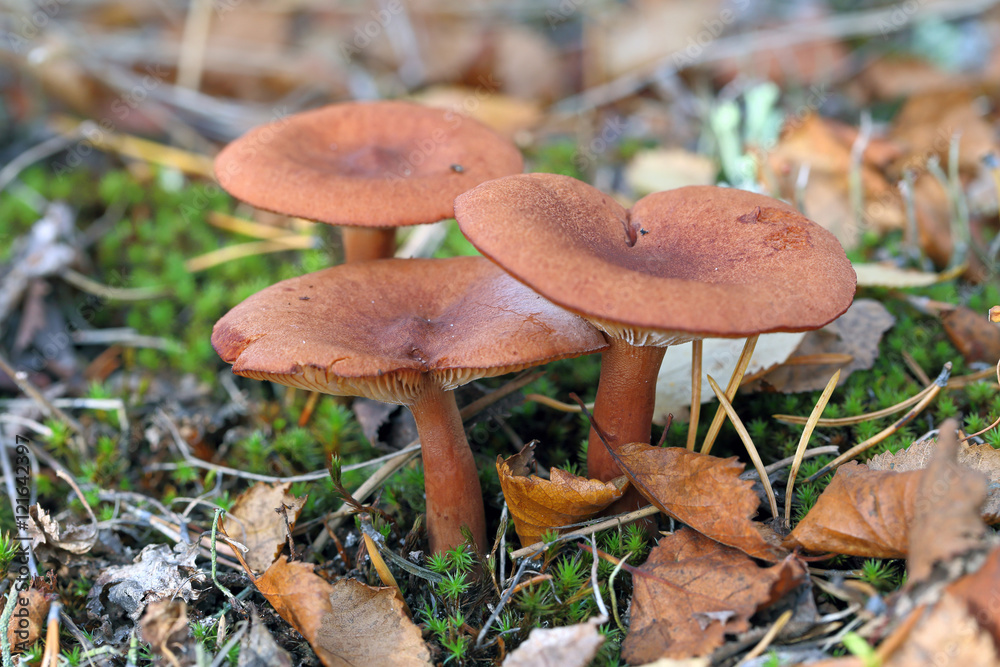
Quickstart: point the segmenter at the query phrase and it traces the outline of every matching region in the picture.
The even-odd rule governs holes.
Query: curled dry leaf
[[[676,447],[660,448],[640,443],[628,443],[614,452],[614,458],[628,478],[644,497],[666,514],[687,525],[713,540],[735,548],[753,557],[774,561],[782,556],[781,550],[766,541],[751,518],[756,512],[759,502],[751,481],[738,478],[745,466],[735,457],[722,459]]]
[[[498,456],[497,466],[501,487],[522,546],[537,543],[545,532],[592,518],[622,496],[627,480],[623,477],[606,482],[576,476],[557,468],[551,469],[550,479],[546,480],[531,474],[534,463],[534,442],[526,445],[519,453],[504,460]]]
[[[7,628],[8,639],[14,653],[20,652],[20,647],[30,647],[39,639],[44,631],[50,605],[50,601],[45,592],[33,586],[24,591],[19,591],[14,588],[9,589],[8,595],[18,595],[17,606]]]
[[[263,575],[254,580],[255,585],[281,616],[303,635],[326,667],[346,667],[356,665],[376,665],[388,667],[413,667],[430,665],[430,654],[421,637],[421,630],[408,618],[393,588],[373,588],[352,579],[341,579],[332,583],[314,574],[312,565],[302,562],[289,562],[283,555],[273,563]]]
[[[74,525],[64,528],[44,509],[33,504],[29,509],[29,513],[31,520],[28,525],[28,533],[31,539],[32,550],[47,546],[79,555],[89,552],[96,542],[98,534],[97,527],[93,522],[84,526]]]
[[[124,628],[126,636],[129,628],[120,623],[118,617],[125,614],[134,621],[138,621],[147,605],[158,600],[179,598],[189,602],[198,598],[201,592],[195,585],[206,581],[208,576],[194,565],[199,545],[195,543],[190,545],[178,544],[172,550],[167,544],[149,545],[141,551],[132,565],[108,567],[96,581],[88,596],[87,610],[99,618],[107,617],[113,626]]]
[[[717,543],[687,528],[664,537],[652,551],[645,564],[633,572],[634,593],[631,629],[622,647],[622,657],[632,664],[642,664],[662,658],[682,658],[705,655],[722,644],[726,634],[745,632],[749,629],[749,618],[759,609],[769,606],[793,589],[807,576],[805,566],[791,556],[771,567],[760,567],[751,558],[737,550]]]
[[[978,512],[986,496],[986,482],[982,474],[956,463],[957,449],[946,441],[954,438],[955,422],[950,420],[942,426],[944,446],[939,446],[927,469],[901,472],[869,469],[866,465],[851,462],[840,467],[814,506],[786,539],[786,546],[801,546],[812,551],[827,551],[864,557],[887,558],[904,558],[912,551],[916,560],[910,562],[911,578],[916,580],[926,575],[933,563],[969,549],[970,539],[978,541],[981,523]],[[919,516],[920,524],[914,533],[914,523]]]
[[[224,527],[228,536],[249,548],[244,557],[246,563],[256,572],[263,572],[273,563],[285,544],[288,529],[293,528],[307,497],[297,498],[288,493],[292,484],[270,484],[259,482],[238,497],[225,520]],[[285,506],[289,524],[287,528],[283,514],[275,510]]]
[[[871,369],[878,355],[878,347],[884,333],[895,324],[895,319],[881,302],[873,299],[856,299],[846,313],[833,322],[818,330],[807,333],[791,356],[793,360],[798,357],[827,354],[848,355],[853,360],[846,365],[783,365],[763,376],[760,383],[778,391],[788,393],[822,390],[838,368],[842,371],[839,384],[843,385],[853,371]]]
[[[189,634],[187,608],[187,604],[182,600],[163,599],[155,601],[147,606],[140,622],[142,640],[149,643],[155,655],[167,656],[170,665],[194,664],[193,660],[181,662],[177,659],[185,654]]]
[[[901,645],[881,664],[887,667],[992,667],[1000,663],[1000,658],[993,638],[977,622],[969,607],[961,600],[946,592],[932,608],[922,610],[922,618],[914,625]]]
[[[593,618],[585,622],[569,626],[548,629],[538,628],[532,630],[527,640],[523,643],[504,660],[503,667],[585,667],[590,664],[603,643],[604,639],[597,627],[608,619]]]

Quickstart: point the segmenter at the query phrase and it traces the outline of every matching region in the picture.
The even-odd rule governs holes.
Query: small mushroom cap
[[[609,196],[574,178],[549,174],[514,175],[485,183],[458,197],[454,206],[461,230],[480,251],[547,298],[594,321],[601,329],[637,344],[669,344],[702,337],[741,337],[764,332],[809,330],[824,326],[848,309],[856,288],[856,275],[836,237],[783,202],[747,191],[709,186],[692,186],[648,195],[628,211]],[[667,332],[671,335],[657,337],[649,332]]]
[[[228,145],[216,158],[215,171],[220,184],[232,195],[262,209],[338,225],[389,227],[428,223],[452,217],[455,196],[484,181],[523,171],[522,155],[512,143],[476,121],[455,112],[398,101],[338,104],[304,112],[255,128]]]
[[[608,346],[603,335],[582,318],[552,304],[483,257],[462,257],[446,259],[391,259],[345,264],[277,283],[244,300],[213,327],[212,346],[238,375],[334,394],[363,396],[386,402],[409,404],[417,397],[425,380],[449,390],[478,378],[504,374],[557,359],[602,351]]]

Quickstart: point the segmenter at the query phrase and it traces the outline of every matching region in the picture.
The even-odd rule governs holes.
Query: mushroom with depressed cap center
[[[549,302],[480,256],[433,260],[386,260],[350,263],[280,282],[246,299],[220,320],[213,329],[212,345],[236,374],[331,394],[361,396],[411,407],[422,445],[429,540],[433,552],[450,549],[464,541],[460,527],[469,526],[480,553],[487,548],[484,504],[476,468],[451,389],[479,378],[500,375],[554,360],[600,351],[608,346],[603,336],[583,319]]]
[[[854,271],[836,237],[779,200],[744,191],[710,186],[692,186],[649,195],[627,210],[601,191],[573,178],[550,174],[525,174],[505,177],[485,183],[456,198],[455,211],[461,230],[478,250],[545,297],[585,317],[608,334],[611,348],[604,352],[594,414],[596,423],[609,435],[612,447],[650,440],[657,372],[666,346],[707,337],[746,337],[766,332],[810,330],[824,326],[848,309],[857,286]],[[588,453],[589,476],[605,481],[622,474],[592,429]]]
[[[341,103],[293,115],[253,129],[227,146],[216,158],[215,171],[220,184],[232,195],[262,209],[342,226],[346,262],[389,257],[395,252],[395,227],[436,222],[453,216],[453,198],[481,182],[521,171],[524,163],[519,151],[511,142],[480,123],[455,112],[399,101]]]

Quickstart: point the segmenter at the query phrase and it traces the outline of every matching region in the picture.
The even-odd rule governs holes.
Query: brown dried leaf
[[[722,459],[675,447],[659,448],[636,442],[626,444],[615,452],[615,460],[640,493],[663,512],[715,541],[735,548],[751,556],[773,561],[781,557],[780,551],[765,540],[752,520],[759,504],[759,498],[752,488],[754,482],[738,478],[745,466],[735,457]]]
[[[259,482],[237,498],[224,524],[228,536],[246,546],[249,550],[244,556],[246,563],[256,572],[263,572],[270,566],[281,551],[286,540],[286,526],[284,516],[275,510],[286,506],[290,529],[295,523],[306,501],[306,497],[297,498],[288,493],[292,484],[270,484]]]
[[[44,545],[79,555],[88,552],[96,542],[98,534],[96,526],[93,522],[83,526],[73,525],[64,528],[44,509],[33,504],[29,509],[29,514],[32,520],[28,525],[28,533],[31,538],[31,547],[36,549]]]
[[[351,579],[341,579],[332,583],[315,574],[311,565],[301,562],[290,562],[283,556],[275,561],[262,576],[254,580],[255,585],[281,616],[303,635],[326,667],[349,667],[355,665],[378,665],[388,667],[409,667],[430,665],[430,652],[421,637],[421,631],[407,616],[393,588],[374,588]]]
[[[970,549],[970,538],[976,545],[984,527],[978,513],[986,494],[984,475],[955,463],[957,446],[954,421],[949,420],[942,427],[943,438],[928,469],[904,471],[870,470],[868,466],[850,462],[840,467],[812,509],[786,539],[786,546],[801,546],[812,551],[827,551],[864,557],[903,558],[911,553],[910,578],[915,582],[926,576],[934,562],[946,559]]]
[[[622,496],[626,483],[624,476],[608,482],[578,477],[557,468],[551,468],[549,481],[531,474],[534,464],[534,442],[526,445],[519,453],[504,460],[498,456],[497,466],[501,487],[522,545],[529,545],[538,542],[546,531],[586,520],[596,515]]]
[[[1000,358],[1000,328],[976,312],[964,306],[959,306],[953,310],[943,315],[941,319],[948,337],[961,353],[967,362],[981,361],[993,363]]]
[[[178,661],[178,657],[185,655],[189,630],[188,625],[187,604],[182,600],[162,599],[147,605],[140,622],[142,639],[150,645],[155,655],[168,656],[169,664],[194,664],[192,660]]]
[[[907,565],[910,583],[922,581],[929,577],[936,563],[950,560],[979,546],[987,530],[987,526],[980,517],[980,509],[986,497],[987,481],[985,476],[962,465],[956,460],[960,445],[957,436],[957,421],[948,418],[941,426],[937,446],[919,485],[913,521],[910,527],[909,554]]]
[[[790,358],[821,354],[846,354],[854,358],[847,366],[825,365],[794,365],[780,366],[762,377],[761,382],[780,392],[791,393],[820,390],[824,388],[832,375],[840,368],[841,372],[840,385],[844,384],[853,371],[870,369],[878,355],[878,347],[883,335],[894,324],[895,319],[879,301],[871,299],[857,299],[841,317],[821,329],[807,333]]]
[[[937,156],[946,168],[949,148],[953,135],[959,132],[959,165],[962,170],[973,173],[980,168],[981,159],[996,148],[993,128],[983,115],[975,101],[978,92],[971,90],[918,94],[909,98],[895,117],[891,134],[893,138],[908,149],[910,166],[923,166],[928,156]]]
[[[763,568],[743,553],[715,542],[690,529],[682,529],[661,539],[643,566],[633,573],[634,596],[631,629],[622,647],[622,657],[630,663],[641,664],[664,658],[683,658],[706,654],[722,644],[725,634],[744,632],[749,629],[748,619],[759,609],[773,603],[795,587],[806,575],[805,565],[791,557],[771,567]]]
[[[1000,451],[987,444],[962,446],[958,452],[957,462],[963,466],[982,473],[988,477],[987,498],[980,511],[983,520],[990,524],[1000,523]],[[895,453],[887,452],[877,455],[867,462],[868,468],[873,471],[888,470],[898,472],[926,469],[937,446],[937,440],[928,439],[911,444],[908,448]]]
[[[569,626],[549,629],[539,628],[532,630],[527,640],[523,643],[504,660],[503,667],[585,667],[590,664],[605,640],[596,628],[607,619],[593,618],[585,622]]]
[[[967,605],[953,595],[946,593],[931,609],[923,611],[923,616],[915,625],[902,645],[881,663],[886,667],[992,667],[1000,663],[1000,656],[990,634],[980,627]]]
[[[994,548],[987,556],[981,567],[975,572],[960,578],[948,585],[947,592],[964,601],[984,629],[1000,644],[1000,616],[997,612],[1000,607],[1000,548]]]
[[[14,588],[9,590],[8,595],[17,595],[18,599],[7,629],[8,640],[14,653],[18,653],[31,646],[40,638],[44,631],[51,602],[44,592],[33,586],[24,591],[19,591]]]
[[[813,507],[785,540],[786,547],[800,546],[809,550],[881,558],[902,558],[906,556],[908,543],[908,527],[912,519],[915,498],[922,474],[917,471],[900,473],[868,470],[866,466],[852,461],[840,467]]]

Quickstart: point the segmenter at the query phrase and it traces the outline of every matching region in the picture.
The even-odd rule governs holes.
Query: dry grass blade
[[[743,665],[760,656],[769,646],[792,617],[793,611],[789,609],[784,611],[754,648],[743,657],[736,666]]]
[[[730,378],[725,394],[727,402],[731,402],[737,391],[747,370],[759,336],[754,335],[748,337],[736,366]],[[724,409],[721,405],[717,410],[701,448],[701,453],[710,454],[712,447],[724,421]]]
[[[289,229],[285,227],[260,223],[233,216],[216,211],[210,211],[206,219],[209,224],[224,230],[262,240],[279,238],[289,235]]]
[[[214,170],[213,161],[210,157],[161,144],[129,135],[100,131],[88,135],[87,142],[97,148],[151,163],[175,168],[185,173],[214,180]],[[62,134],[78,135],[80,123],[67,117],[57,117],[53,122],[54,129]]]
[[[932,390],[935,385],[931,384],[915,395],[895,405],[873,412],[850,417],[831,419],[819,419],[815,426],[826,427],[835,427],[852,425],[880,418],[891,415],[918,403]],[[772,418],[783,423],[803,425],[809,421],[808,417],[792,415],[775,414]]]
[[[661,511],[654,505],[650,505],[631,512],[594,523],[583,528],[560,535],[556,541],[561,542],[583,537],[604,530],[618,527],[656,514]],[[511,559],[521,558],[539,553],[550,546],[544,542],[537,543],[526,546],[511,553]]]
[[[775,496],[764,465],[752,440],[741,420],[715,380],[709,375],[707,379],[713,391],[720,402],[721,406],[729,417],[745,445],[749,455],[759,475],[769,502],[770,507],[773,517],[777,518],[779,515]]]
[[[565,412],[581,412],[581,407],[577,405],[569,404],[550,397],[539,394],[532,393],[524,396],[525,401],[532,401],[540,403],[554,409]],[[593,409],[593,403],[587,404],[588,409]]]
[[[314,248],[317,240],[310,236],[290,235],[267,240],[248,242],[229,246],[200,255],[185,261],[185,268],[192,273],[199,272],[229,261],[262,254],[294,250],[302,250]]]
[[[810,483],[887,438],[915,417],[927,407],[946,385],[952,366],[951,362],[947,362],[941,373],[919,403],[894,423],[876,435],[856,445],[842,454],[806,480]]]
[[[689,423],[686,447],[689,451],[694,451],[700,415],[701,395],[701,384],[703,349],[703,340],[694,340],[692,344],[692,373],[691,377],[692,393]]]
[[[786,490],[785,515],[785,523],[786,527],[790,525],[790,516],[794,485],[803,457],[807,444],[818,421],[840,379],[841,371],[837,370],[831,378],[816,404],[806,424],[796,450],[795,457],[789,475]]]
[[[397,598],[402,604],[404,609],[409,617],[413,617],[412,611],[408,606],[403,596],[398,584],[381,555],[375,543],[366,533],[362,533],[369,557],[381,580],[383,585],[391,587],[395,590],[395,594]]]

